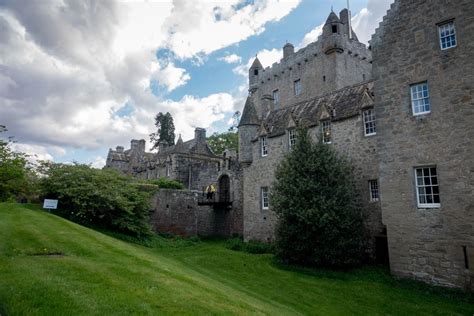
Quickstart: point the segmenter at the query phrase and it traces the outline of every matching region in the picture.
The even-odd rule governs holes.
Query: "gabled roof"
[[[252,64],[250,68],[258,68],[263,69],[263,67],[261,63],[258,58],[259,57],[256,57]]]
[[[328,17],[325,23],[326,24],[338,23],[342,23],[338,16],[333,12],[331,12]]]
[[[293,120],[298,124],[310,127],[318,125],[321,118],[321,114],[324,112],[328,113],[332,121],[336,121],[346,119],[354,116],[359,115],[361,109],[369,106],[373,106],[373,97],[372,92],[373,86],[373,82],[367,82],[347,87],[331,93],[304,101],[272,111],[269,114],[263,121],[263,125],[268,133],[268,137],[274,137],[285,133],[288,127],[289,121]]]
[[[248,96],[246,101],[240,121],[238,127],[246,125],[260,125],[260,121],[258,118],[257,112],[251,96]]]

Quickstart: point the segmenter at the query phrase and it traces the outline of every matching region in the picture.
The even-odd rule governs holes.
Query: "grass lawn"
[[[271,255],[254,255],[226,249],[223,242],[176,242],[158,239],[154,247],[149,248],[125,242],[75,224],[51,214],[16,204],[1,203],[0,208],[0,315],[87,315],[172,314],[266,314],[276,315],[297,314],[330,315],[472,315],[474,311],[472,296],[423,286],[417,283],[395,281],[381,268],[364,268],[349,272],[336,272],[290,269],[275,265]]]

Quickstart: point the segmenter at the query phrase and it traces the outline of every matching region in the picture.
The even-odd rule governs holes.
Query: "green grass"
[[[256,255],[227,249],[224,241],[182,242],[157,237],[150,248],[128,243],[75,224],[52,214],[15,204],[2,203],[0,207],[0,315],[73,315],[186,314],[261,314],[282,315],[293,314],[340,315],[472,315],[474,308],[472,296],[420,285],[416,283],[395,281],[381,268],[364,268],[349,272],[332,272],[317,270],[291,268],[278,265],[269,254]]]

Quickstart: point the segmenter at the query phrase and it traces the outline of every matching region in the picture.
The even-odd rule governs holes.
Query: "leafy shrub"
[[[13,151],[11,147],[12,142],[11,138],[7,140],[0,139],[0,201],[21,201],[32,200],[36,193],[36,176],[34,172],[33,167],[28,161],[28,157],[26,154]],[[6,127],[0,124],[0,133],[7,131]]]
[[[162,177],[158,179],[148,180],[145,182],[151,184],[156,185],[160,188],[171,189],[183,189],[185,188],[183,184],[178,181],[170,179],[163,177]]]
[[[141,191],[133,185],[131,179],[120,174],[116,171],[111,169],[94,169],[87,165],[78,164],[70,165],[51,163],[43,163],[42,170],[45,176],[40,181],[42,192],[45,198],[59,199],[58,214],[80,223],[114,231],[140,238],[148,236],[152,233],[149,226],[149,194]]]
[[[226,247],[232,250],[245,252],[255,254],[259,254],[272,253],[274,252],[274,248],[272,244],[264,243],[252,240],[248,242],[244,242],[241,238],[233,238],[226,241]]]
[[[309,266],[338,267],[346,267],[359,264],[362,256],[362,243],[363,229],[362,214],[358,196],[355,189],[351,168],[348,162],[337,154],[333,148],[320,142],[315,144],[311,140],[306,129],[299,129],[297,143],[293,149],[280,164],[276,171],[276,180],[271,191],[270,200],[270,205],[277,215],[279,220],[276,232],[276,253],[279,258],[288,263]]]

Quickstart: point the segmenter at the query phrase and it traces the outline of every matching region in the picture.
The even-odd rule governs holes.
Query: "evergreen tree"
[[[153,144],[152,150],[153,149],[157,148],[160,141],[166,141],[170,145],[175,145],[175,129],[174,125],[173,118],[169,112],[165,114],[159,112],[155,117],[155,125],[157,129],[157,132],[149,134],[150,140]]]
[[[336,267],[345,267],[357,264],[361,261],[363,233],[363,226],[361,209],[356,191],[350,166],[346,160],[338,155],[331,146],[312,142],[306,129],[299,129],[296,143],[292,150],[279,165],[276,171],[276,180],[271,191],[270,204],[277,215],[279,220],[276,232],[276,254],[285,262],[311,266]]]

